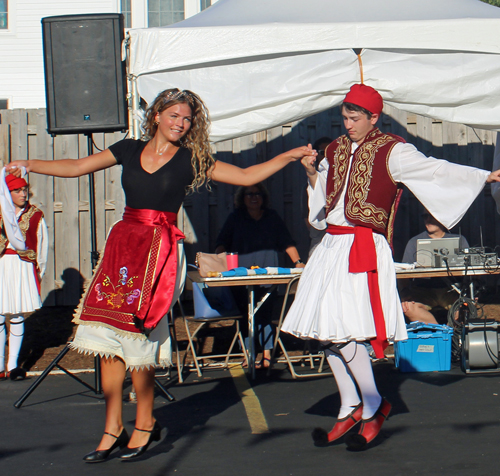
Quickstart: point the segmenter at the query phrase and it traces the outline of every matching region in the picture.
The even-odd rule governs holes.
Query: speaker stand
[[[97,394],[101,394],[102,392],[100,374],[100,357],[98,356],[94,357],[95,374],[95,387],[93,387],[60,365],[59,363],[71,348],[67,343],[65,347],[47,367],[37,379],[14,404],[14,407],[19,409],[27,398],[32,394],[54,368],[56,367],[75,380]],[[175,397],[160,383],[155,376],[155,384],[164,395],[170,402],[175,401]]]
[[[70,349],[69,343],[65,347],[58,355],[47,367],[40,376],[14,404],[14,408],[20,408],[25,401],[43,381],[50,372],[56,367],[83,385],[97,394],[102,394],[100,362],[100,355],[94,357],[95,387],[91,386],[63,367],[59,365],[60,360],[65,356]],[[89,206],[91,239],[91,257],[92,269],[96,268],[99,258],[99,253],[97,249],[96,224],[95,218],[96,214],[95,207],[95,190],[94,173],[89,173]],[[164,395],[170,402],[175,401],[175,397],[155,378],[155,384]],[[94,145],[92,133],[86,133],[88,148],[88,155],[94,154]]]
[[[20,408],[24,402],[35,390],[43,381],[52,370],[56,367],[89,389],[96,393],[102,393],[100,386],[100,372],[95,374],[95,388],[85,382],[75,375],[73,374],[63,367],[59,365],[60,360],[65,356],[70,349],[69,343],[65,347],[58,355],[47,367],[37,379],[19,399],[14,404],[14,408]],[[98,362],[95,362],[96,369],[98,366]],[[94,359],[97,360],[98,356]]]

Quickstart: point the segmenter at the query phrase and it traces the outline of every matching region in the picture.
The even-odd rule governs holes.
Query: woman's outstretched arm
[[[101,170],[117,164],[117,161],[109,149],[107,149],[102,152],[80,159],[41,160],[24,160],[12,162],[6,165],[6,171],[20,177],[22,166],[26,167],[27,172],[32,172],[45,175],[49,175],[59,177],[77,177]]]
[[[241,168],[234,165],[219,161],[216,162],[214,167],[211,172],[211,180],[242,186],[249,186],[262,181],[266,179],[283,168],[291,162],[294,162],[308,156],[316,157],[317,151],[313,150],[311,144],[296,148],[281,154],[268,161],[245,168]]]

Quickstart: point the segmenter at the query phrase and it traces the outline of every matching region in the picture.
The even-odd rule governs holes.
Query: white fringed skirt
[[[167,367],[171,365],[171,355],[172,355],[168,312],[152,332],[147,339],[131,338],[115,332],[111,329],[106,327],[98,327],[82,324],[78,326],[74,340],[70,343],[70,347],[84,354],[100,355],[102,357],[120,357],[125,363],[127,370],[139,370],[154,367]],[[178,243],[178,264],[176,282],[176,289],[172,301],[172,307],[177,301],[184,286],[186,275],[186,263],[183,245]]]
[[[364,341],[376,337],[375,326],[371,306],[366,273],[348,273],[349,253],[355,235],[334,235],[326,234],[309,259],[300,279],[295,299],[283,323],[282,330],[302,339],[314,339],[327,342]],[[392,342],[406,339],[407,335],[405,322],[399,297],[397,291],[395,269],[390,248],[384,236],[374,234],[378,268],[380,295],[385,321],[388,341]]]

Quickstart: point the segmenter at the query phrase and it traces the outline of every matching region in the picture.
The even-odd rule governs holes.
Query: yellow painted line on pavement
[[[252,434],[257,434],[270,433],[270,431],[265,417],[259,400],[249,383],[244,370],[240,364],[232,366],[229,367],[229,369],[236,387],[246,411]]]

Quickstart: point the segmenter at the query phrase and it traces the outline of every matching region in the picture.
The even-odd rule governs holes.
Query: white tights
[[[372,366],[368,352],[366,348],[362,343],[351,342],[340,349],[340,355],[336,352],[330,349],[326,350],[327,359],[336,380],[341,399],[341,406],[338,418],[343,418],[349,414],[356,405],[363,401],[363,419],[368,419],[372,417],[379,407],[382,400],[375,383]],[[359,393],[362,395],[360,400]]]
[[[15,315],[10,318],[9,350],[9,356],[7,368],[7,371],[11,371],[18,366],[18,359],[24,335],[24,317],[21,315]],[[5,316],[0,314],[0,372],[5,371],[5,355],[6,335]]]

